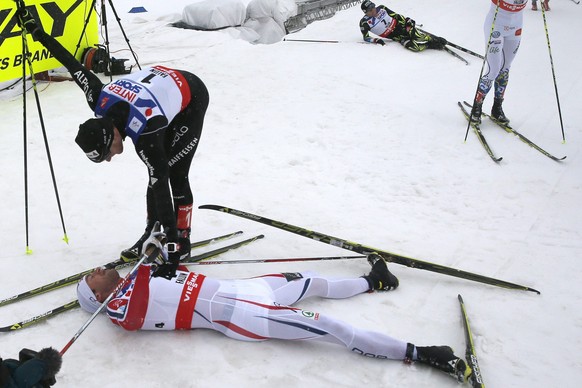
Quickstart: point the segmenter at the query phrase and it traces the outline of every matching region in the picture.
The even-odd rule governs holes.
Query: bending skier
[[[89,106],[95,113],[96,118],[90,119],[81,124],[75,140],[91,161],[98,163],[111,160],[114,156],[123,152],[123,142],[127,137],[131,138],[138,156],[147,167],[149,177],[147,191],[147,220],[145,232],[133,246],[123,251],[120,255],[126,259],[139,258],[142,244],[149,235],[156,220],[163,225],[170,245],[170,262],[159,268],[155,276],[173,277],[180,259],[190,256],[190,234],[193,197],[188,178],[190,166],[199,143],[205,114],[209,101],[208,91],[203,82],[195,75],[186,71],[157,66],[147,68],[104,85],[98,77],[83,66],[57,41],[41,29],[35,20],[21,2],[18,11],[19,21],[22,27],[47,48],[55,58],[65,66],[84,93]]]

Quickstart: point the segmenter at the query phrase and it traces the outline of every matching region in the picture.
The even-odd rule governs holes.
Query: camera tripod
[[[109,42],[109,34],[107,24],[107,15],[105,3],[105,0],[101,0],[101,24],[104,28],[105,32],[105,47],[107,58],[106,64],[107,68],[105,72],[110,75],[110,79],[112,82],[112,74],[113,76]],[[138,68],[141,69],[136,55],[130,44],[129,40],[121,23],[121,21],[113,4],[112,0],[107,0],[115,17],[126,42]],[[89,13],[87,15],[74,55],[76,55],[84,35],[92,13],[96,8],[96,4],[97,0],[92,0]]]

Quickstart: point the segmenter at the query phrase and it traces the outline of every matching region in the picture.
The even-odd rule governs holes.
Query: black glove
[[[178,238],[178,242],[169,242],[166,246],[168,253],[168,261],[157,268],[152,275],[154,277],[163,277],[169,280],[176,276],[176,271],[180,261],[184,260],[189,258],[191,248],[189,239],[185,238]]]
[[[171,280],[172,278],[176,276],[176,271],[178,267],[179,263],[178,261],[174,261],[170,260],[170,261],[158,266],[156,270],[153,272],[152,277],[162,277],[168,279],[166,280]]]
[[[407,30],[411,29],[415,27],[415,21],[412,19],[407,17],[405,20],[405,26]]]
[[[383,42],[385,41],[381,39],[376,38],[378,39],[375,39],[374,43],[378,44],[382,46],[383,46],[387,43]]]
[[[31,34],[33,34],[39,28],[36,21],[29,11],[24,5],[23,3],[18,3],[17,14],[17,21],[19,26],[24,30]]]

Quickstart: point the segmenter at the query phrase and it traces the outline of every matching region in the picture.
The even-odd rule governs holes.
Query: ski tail
[[[446,52],[458,59],[465,63],[467,65],[469,65],[469,62],[464,58],[460,55],[445,46],[443,49]]]
[[[554,156],[544,149],[517,131],[507,123],[500,122],[490,115],[483,112],[482,115],[488,118],[493,122],[503,129],[507,132],[512,134],[518,137],[521,141],[553,160],[559,162],[564,160],[567,156],[560,157]],[[462,101],[464,105],[469,108],[473,106],[466,101]],[[464,112],[466,112],[465,108],[461,106],[459,101],[459,104]]]
[[[497,157],[492,150],[482,132],[479,125],[475,123],[471,122],[470,114],[459,100],[458,105],[462,112],[465,117],[469,122],[480,142],[483,147],[492,160],[497,163],[501,161],[504,157]]]
[[[467,363],[472,371],[469,377],[469,382],[473,388],[485,388],[481,372],[476,354],[472,333],[465,305],[462,297],[459,293],[458,298],[460,305],[463,322],[466,345],[465,355]]]

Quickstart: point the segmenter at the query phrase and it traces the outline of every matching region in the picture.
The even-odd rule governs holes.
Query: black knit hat
[[[364,0],[361,5],[361,8],[364,13],[365,13],[374,8],[376,8],[376,6],[372,1],[368,0]]]
[[[99,163],[106,159],[109,154],[114,137],[113,124],[109,118],[98,118],[96,119],[90,119],[79,126],[79,130],[75,141],[85,153],[90,160],[96,163]]]

